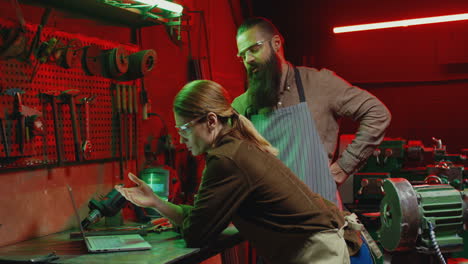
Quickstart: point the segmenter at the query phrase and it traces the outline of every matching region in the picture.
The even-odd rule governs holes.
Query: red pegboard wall
[[[52,105],[40,95],[45,92],[52,91],[59,93],[72,89],[79,90],[76,100],[77,121],[80,133],[80,140],[84,140],[85,132],[85,124],[84,105],[80,99],[87,97],[95,96],[93,102],[89,104],[89,118],[90,140],[92,144],[91,156],[87,160],[96,160],[111,159],[120,157],[121,131],[125,131],[123,135],[125,144],[124,148],[124,154],[128,160],[137,153],[138,139],[137,133],[138,129],[137,114],[124,114],[120,117],[116,109],[116,86],[121,84],[128,90],[132,90],[139,94],[140,82],[121,82],[98,75],[93,76],[86,74],[79,59],[73,68],[67,69],[50,60],[38,66],[37,71],[32,80],[32,75],[37,63],[36,57],[32,54],[29,61],[14,59],[0,60],[0,115],[5,129],[9,153],[7,157],[4,139],[0,133],[0,168],[17,168],[41,165],[58,164],[58,159]],[[14,105],[15,97],[6,93],[16,88],[22,90],[21,99],[23,105],[42,112],[42,122],[44,126],[44,135],[33,135],[31,129],[25,139],[23,150],[21,152],[19,131],[20,118],[14,115]],[[121,46],[128,54],[138,52],[138,47],[126,44],[122,44],[81,35],[57,31],[52,28],[45,27],[42,31],[40,43],[46,41],[54,37],[64,44],[68,43],[72,40],[77,40],[80,46],[96,45],[105,51]],[[75,144],[69,105],[60,96],[57,109],[59,129],[58,130],[63,142],[63,155],[61,164],[74,163],[78,161],[75,155]],[[32,40],[38,27],[37,25],[26,24],[27,50],[31,46]],[[0,29],[9,29],[15,26],[13,22],[0,20]],[[127,126],[121,128],[123,119]]]

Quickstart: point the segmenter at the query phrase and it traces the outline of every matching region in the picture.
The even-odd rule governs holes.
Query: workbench
[[[82,239],[70,239],[70,231],[63,232],[29,240],[0,248],[0,263],[31,263],[30,259],[47,255],[53,252],[60,258],[49,263],[99,264],[100,263],[112,264],[129,263],[136,264],[140,263],[151,264],[172,264],[197,263],[213,256],[242,242],[243,240],[235,227],[229,226],[216,240],[208,246],[201,248],[187,248],[184,241],[179,234],[173,231],[165,231],[161,233],[149,233],[143,238],[152,245],[151,250],[110,253],[88,253],[85,243]]]

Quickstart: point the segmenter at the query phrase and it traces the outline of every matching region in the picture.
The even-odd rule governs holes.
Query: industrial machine
[[[463,258],[468,258],[468,250],[464,250],[464,238],[468,239],[465,229],[465,224],[468,217],[468,205],[464,189],[468,189],[467,160],[466,156],[462,154],[448,154],[445,146],[440,139],[433,138],[434,145],[426,148],[421,141],[386,138],[374,152],[360,171],[354,175],[351,186],[352,200],[345,204],[347,208],[357,214],[379,245],[391,258],[393,263],[411,262],[415,264],[424,263],[446,263],[445,259],[457,254]]]
[[[380,205],[380,228],[377,232],[378,241],[385,250],[391,252],[412,250],[422,254],[437,256],[441,263],[445,263],[442,253],[463,251],[463,237],[464,225],[468,218],[468,201],[464,192],[456,189],[448,184],[418,185],[414,186],[407,180],[403,178],[390,178],[383,181],[383,189],[385,193]]]
[[[350,208],[358,211],[359,213],[374,212],[378,211],[380,203],[384,195],[383,184],[384,180],[390,178],[406,178],[412,185],[425,184],[448,184],[461,191],[468,187],[468,171],[464,169],[468,161],[465,155],[459,154],[448,154],[445,147],[440,139],[432,138],[435,143],[433,147],[425,147],[421,141],[412,140],[408,141],[399,138],[397,139],[385,139],[368,160],[364,167],[357,173],[353,176],[353,204],[347,204]]]

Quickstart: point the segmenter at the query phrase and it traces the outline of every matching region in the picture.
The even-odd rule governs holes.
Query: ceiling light
[[[180,5],[175,3],[163,0],[135,0],[138,2],[146,4],[155,6],[161,9],[169,11],[176,13],[182,13],[183,9],[183,6]]]
[[[380,29],[386,28],[403,27],[415,25],[429,24],[447,22],[464,20],[468,20],[468,13],[464,13],[462,14],[448,15],[423,18],[411,19],[384,22],[365,24],[356,25],[339,27],[334,27],[333,30],[334,33],[340,33],[360,31]]]

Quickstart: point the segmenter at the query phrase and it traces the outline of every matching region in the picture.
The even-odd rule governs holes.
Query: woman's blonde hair
[[[174,99],[173,110],[177,115],[188,118],[194,119],[206,115],[210,112],[215,113],[223,124],[225,124],[225,128],[218,136],[215,142],[226,135],[239,139],[247,140],[263,151],[274,155],[278,155],[278,150],[271,145],[265,138],[261,136],[250,121],[232,108],[229,94],[222,86],[215,82],[207,80],[197,80],[187,83],[179,92]]]

